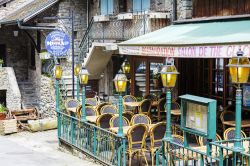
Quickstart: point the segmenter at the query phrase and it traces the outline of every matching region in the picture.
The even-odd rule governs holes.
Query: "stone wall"
[[[41,76],[41,80],[40,95],[41,93],[40,101],[39,106],[40,104],[40,109],[39,111],[41,114],[43,118],[48,117],[56,117],[56,114],[55,109],[56,111],[55,91],[51,78],[49,78],[45,76]]]
[[[17,82],[13,68],[7,67],[2,67],[4,68],[0,68],[0,90],[7,90],[6,95],[6,107],[10,110],[22,109],[21,108],[21,95],[18,86]]]
[[[192,0],[177,0],[177,20],[181,20],[190,19],[192,18]]]

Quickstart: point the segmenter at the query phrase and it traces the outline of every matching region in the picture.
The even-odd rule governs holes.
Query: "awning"
[[[240,21],[211,22],[204,23],[200,23],[178,24],[169,26],[153,32],[147,34],[118,44],[119,46],[119,53],[122,54],[132,55],[153,56],[167,57],[198,58],[229,58],[235,56],[236,52],[240,49],[244,52],[244,56],[250,57],[250,20],[244,20]]]
[[[6,24],[13,23],[17,23],[17,21],[26,22],[37,15],[44,11],[53,5],[60,0],[35,0],[30,3],[26,4],[19,8],[11,10],[8,14],[7,12],[5,16],[6,17],[0,18],[0,24]]]

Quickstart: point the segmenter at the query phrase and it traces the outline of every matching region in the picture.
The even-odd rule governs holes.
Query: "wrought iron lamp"
[[[60,133],[61,135],[60,128],[61,117],[59,113],[60,111],[59,104],[60,106],[59,91],[59,81],[61,80],[62,76],[62,68],[59,64],[58,61],[56,65],[54,68],[54,76],[56,80],[56,110],[58,118],[57,122],[58,124],[58,138],[60,138]]]
[[[122,114],[123,110],[122,101],[123,103],[122,98],[122,92],[125,92],[126,90],[127,81],[128,81],[126,76],[125,74],[121,72],[121,69],[116,75],[113,81],[114,81],[114,83],[116,90],[119,94],[119,105],[118,103],[119,109],[119,125],[118,134],[116,135],[121,136],[123,136],[123,125]]]
[[[244,53],[240,50],[239,50],[236,57],[232,57],[229,61],[229,64],[226,66],[229,67],[229,71],[231,78],[232,83],[235,84],[236,84],[236,115],[235,120],[236,124],[235,135],[236,142],[235,140],[234,146],[235,150],[242,151],[244,150],[243,146],[241,144],[241,140],[240,142],[241,136],[241,115],[242,107],[241,109],[242,103],[242,91],[240,85],[245,83],[248,81],[250,64],[249,59],[243,56]]]
[[[79,78],[80,84],[82,88],[82,114],[81,119],[86,122],[87,121],[86,119],[85,104],[85,86],[87,85],[89,77],[89,74],[86,68],[83,66],[79,74]]]
[[[80,98],[80,93],[79,90],[80,92],[79,83],[79,74],[81,70],[81,64],[77,64],[74,69],[74,74],[77,78],[77,99],[79,102]]]
[[[177,76],[179,73],[176,68],[174,64],[174,60],[172,59],[167,59],[166,61],[166,65],[164,66],[163,67],[160,73],[161,73],[161,77],[163,85],[167,90],[166,97],[166,104],[167,108],[166,113],[166,118],[167,122],[166,131],[164,139],[169,141],[170,140],[172,139],[171,130],[171,89],[175,87]]]
[[[127,59],[123,62],[122,67],[123,73],[127,74],[130,73],[131,66],[130,65],[130,64]]]

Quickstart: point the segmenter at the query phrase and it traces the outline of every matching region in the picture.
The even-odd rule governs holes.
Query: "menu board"
[[[198,104],[191,102],[187,102],[186,120],[186,127],[197,130],[203,132],[207,134],[207,119],[208,107],[203,105]]]

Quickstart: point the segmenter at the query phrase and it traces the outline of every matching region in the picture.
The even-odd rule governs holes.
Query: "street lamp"
[[[129,62],[128,63],[127,59],[123,62],[122,67],[123,73],[128,74],[130,73],[130,69],[131,69]]]
[[[61,126],[60,128],[61,117],[59,113],[60,112],[59,103],[60,105],[59,92],[59,80],[61,80],[62,74],[62,68],[59,64],[58,61],[54,69],[54,76],[56,80],[56,110],[58,118],[57,122],[58,124],[58,137],[59,139],[61,134],[60,130]]]
[[[122,101],[123,103],[122,98],[122,92],[125,92],[126,90],[127,80],[128,82],[126,75],[121,72],[121,69],[116,75],[113,81],[114,81],[115,86],[116,90],[119,94],[119,105],[118,103],[119,111],[119,127],[117,135],[122,137],[123,135],[123,121],[122,116],[123,108]]]
[[[249,59],[243,56],[244,53],[240,50],[239,50],[236,57],[232,57],[229,61],[229,64],[226,66],[229,67],[229,71],[231,78],[233,84],[236,84],[237,89],[236,90],[236,115],[235,120],[236,124],[235,135],[235,140],[234,146],[235,150],[239,151],[243,151],[244,149],[242,145],[240,140],[241,138],[241,115],[242,107],[241,109],[242,103],[242,91],[240,85],[241,84],[248,82],[250,64]]]
[[[87,121],[86,119],[85,104],[85,86],[86,86],[88,82],[89,74],[86,68],[83,66],[79,74],[79,78],[80,84],[82,88],[82,114],[81,119],[86,122]]]
[[[81,64],[77,64],[74,69],[74,74],[77,78],[77,100],[80,101],[80,95],[79,88],[80,90],[79,85],[79,74],[81,70]]]
[[[166,113],[166,118],[167,122],[166,127],[166,131],[165,135],[164,140],[170,141],[172,139],[171,130],[171,89],[174,88],[176,82],[177,76],[179,73],[176,68],[174,64],[174,60],[173,59],[170,59],[166,60],[166,65],[164,66],[163,67],[160,73],[161,73],[161,77],[163,85],[167,90],[166,97],[166,104],[167,108]]]

